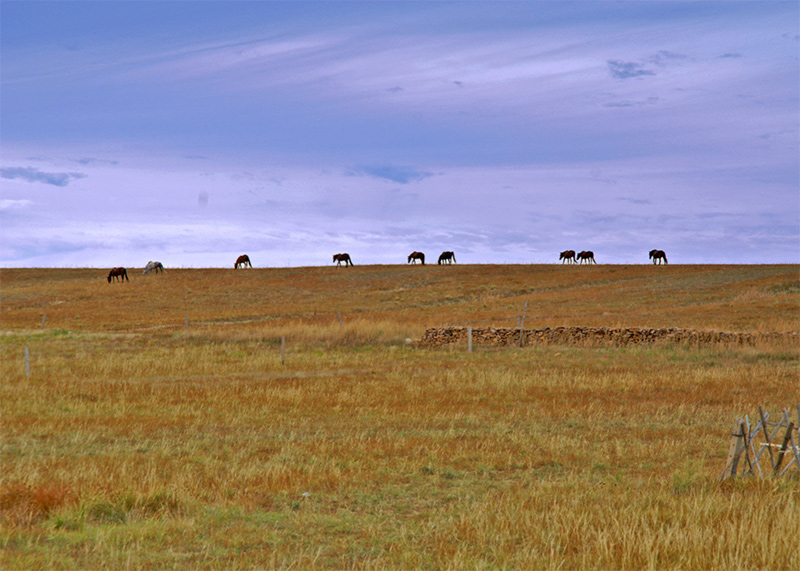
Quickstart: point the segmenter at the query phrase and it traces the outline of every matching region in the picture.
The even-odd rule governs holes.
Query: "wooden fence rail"
[[[800,404],[797,404],[797,420],[792,420],[790,410],[784,407],[782,416],[778,422],[769,422],[770,414],[759,406],[757,423],[753,426],[748,416],[736,419],[733,426],[725,468],[720,476],[719,481],[748,476],[764,479],[768,474],[776,479],[785,475],[794,465],[800,473],[800,436],[797,431],[800,424]],[[766,461],[768,457],[771,470],[767,468]]]

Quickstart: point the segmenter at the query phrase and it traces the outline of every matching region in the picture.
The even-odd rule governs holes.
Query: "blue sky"
[[[139,266],[156,259],[171,267],[232,266],[237,255],[248,252],[255,266],[330,265],[332,253],[348,251],[356,264],[403,263],[413,249],[435,258],[442,250],[454,250],[460,263],[557,263],[561,249],[593,250],[598,263],[646,263],[649,249],[665,249],[672,263],[800,263],[800,62],[800,8],[797,2],[149,2],[0,2],[0,223],[0,266]]]

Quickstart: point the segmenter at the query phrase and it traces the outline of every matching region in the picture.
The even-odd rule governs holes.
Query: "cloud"
[[[19,178],[28,182],[39,182],[61,187],[65,187],[71,182],[75,180],[88,177],[84,173],[44,172],[32,167],[25,168],[23,167],[9,167],[0,169],[0,177],[7,179],[15,179]]]
[[[119,162],[115,160],[100,159],[96,158],[86,157],[78,159],[74,159],[73,161],[83,165],[98,164],[107,164],[115,166],[119,164]]]
[[[29,200],[22,200],[4,199],[0,201],[0,212],[10,211],[19,209],[24,208],[34,203]]]
[[[408,166],[372,165],[354,167],[351,172],[357,175],[364,175],[387,180],[401,184],[407,184],[411,182],[418,182],[427,178],[434,176],[434,173],[419,170],[414,167]]]
[[[603,104],[603,106],[611,108],[616,107],[638,107],[648,105],[653,105],[659,103],[660,99],[658,96],[652,95],[646,99],[642,100],[629,100],[611,101]]]
[[[664,50],[661,50],[655,55],[648,59],[653,63],[659,65],[665,65],[669,62],[680,61],[689,59],[688,56]]]
[[[607,62],[610,74],[617,79],[627,79],[645,76],[651,76],[656,75],[654,71],[645,69],[643,65],[635,62],[626,62],[618,60],[608,60]]]

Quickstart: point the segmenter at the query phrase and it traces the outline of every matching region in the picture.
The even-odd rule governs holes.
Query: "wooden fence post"
[[[777,461],[773,471],[774,475],[778,475],[780,467],[782,463],[788,447],[792,435],[792,431],[794,427],[794,423],[790,421],[779,452]]]
[[[524,346],[523,345],[523,340],[524,324],[527,308],[528,303],[526,299],[524,309],[520,325],[520,347]]]
[[[42,330],[44,330],[47,319],[47,315],[46,312],[43,316],[41,327]]]
[[[337,311],[338,320],[341,327],[342,326],[343,326],[342,318],[341,317],[341,313]]]
[[[281,342],[281,364],[283,365],[285,361],[285,343],[286,337],[282,335]]]
[[[26,346],[24,349],[24,353],[25,369],[26,377],[30,377],[30,371],[29,352],[29,348]]]
[[[739,432],[740,427],[743,422],[741,418],[737,418],[732,429],[731,438],[725,468],[720,478],[721,481],[735,477],[739,454],[739,442],[741,437]]]
[[[188,313],[185,317],[185,329],[187,333],[189,330],[189,318]]]
[[[772,449],[771,448],[771,440],[768,429],[767,424],[768,412],[765,416],[762,405],[758,407],[758,408],[765,440],[766,447],[769,453],[771,464],[774,470],[775,465],[775,461]]]
[[[468,352],[472,354],[472,326],[468,326]]]

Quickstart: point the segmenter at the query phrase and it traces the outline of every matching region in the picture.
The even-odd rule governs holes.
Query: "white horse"
[[[153,262],[154,261],[149,261],[145,267],[143,271],[143,276],[153,270],[158,274],[159,270],[163,273],[164,269],[162,263],[157,261]]]

